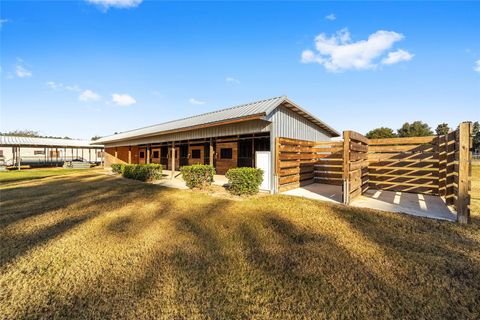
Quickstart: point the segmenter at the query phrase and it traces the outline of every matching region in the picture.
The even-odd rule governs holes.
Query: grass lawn
[[[1,182],[0,238],[0,318],[168,318],[255,319],[342,318],[477,318],[480,312],[480,166],[474,169],[472,224],[467,226],[457,224],[326,203],[279,195],[236,201],[188,191],[169,189],[88,171],[33,180]]]
[[[48,169],[28,169],[17,171],[19,170],[12,170],[4,172],[0,172],[0,182],[8,182],[21,181],[26,180],[39,179],[52,176],[64,175],[74,173],[78,173],[89,169],[79,169],[57,168],[50,168]]]

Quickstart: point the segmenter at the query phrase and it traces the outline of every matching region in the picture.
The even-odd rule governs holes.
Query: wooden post
[[[214,166],[214,153],[213,140],[211,137],[209,145],[209,164],[212,166]]]
[[[275,159],[274,170],[273,169],[274,175],[273,179],[274,181],[274,193],[280,192],[279,180],[280,174],[280,139],[279,137],[275,137],[274,150],[274,155]]]
[[[471,122],[462,122],[459,127],[458,131],[459,135],[458,144],[458,150],[459,154],[458,161],[458,185],[456,206],[457,214],[457,221],[460,223],[469,223],[470,217],[470,186],[471,164],[471,154],[470,150],[471,146],[471,141],[472,127]]]
[[[131,164],[131,146],[129,146],[128,153],[128,163]]]
[[[440,197],[444,197],[446,200],[446,181],[447,163],[448,141],[448,134],[437,137],[439,158],[439,173],[438,188],[438,192]]]
[[[113,163],[117,163],[118,155],[118,151],[116,146],[115,149],[115,153],[114,151],[115,161],[114,159],[115,162]]]
[[[146,147],[146,163],[149,164],[150,162],[150,148],[148,144]]]
[[[172,154],[171,163],[171,179],[174,179],[175,163],[175,144],[176,143],[172,142],[172,147],[171,156]]]
[[[47,160],[47,148],[44,148],[44,163],[46,166]]]
[[[88,149],[89,153],[88,151],[89,157],[89,161],[91,164],[91,149],[90,148]]]
[[[55,148],[56,163],[56,167],[58,167],[58,148]]]
[[[21,147],[18,147],[18,170],[21,170]]]
[[[104,167],[104,149],[100,149],[101,151],[101,165],[103,169]],[[96,150],[97,152],[99,151],[97,150]]]
[[[343,142],[343,171],[342,176],[343,182],[342,195],[342,199],[344,204],[349,204],[350,202],[349,174],[350,152],[350,131],[344,131],[343,134],[344,141]]]

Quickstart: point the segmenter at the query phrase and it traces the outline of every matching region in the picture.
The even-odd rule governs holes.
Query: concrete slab
[[[352,206],[375,209],[393,212],[398,212],[423,217],[451,221],[456,221],[456,215],[453,210],[447,206],[441,197],[435,196],[401,192],[389,191],[371,189],[362,195],[354,199],[351,204]]]
[[[351,205],[357,207],[374,209],[386,211],[403,213],[417,216],[450,221],[456,221],[456,215],[453,210],[446,205],[442,198],[435,196],[390,191],[376,190],[368,190],[365,194],[356,198],[352,201]],[[342,190],[341,186],[337,186],[315,183],[299,188],[290,190],[282,193],[283,194],[303,197],[311,199],[341,203],[342,199]]]
[[[331,185],[316,183],[314,183],[303,187],[290,190],[282,193],[283,194],[304,197],[309,199],[313,199],[317,200],[335,202],[342,202],[342,187],[340,186]]]

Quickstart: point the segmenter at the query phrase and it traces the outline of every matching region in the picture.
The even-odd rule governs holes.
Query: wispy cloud
[[[121,8],[125,9],[132,8],[136,7],[141,4],[143,0],[84,0],[87,2],[98,6],[106,10],[110,8]]]
[[[20,78],[28,78],[33,76],[32,72],[26,68],[22,59],[18,58],[17,57],[17,62],[15,68],[15,75]]]
[[[475,69],[475,71],[480,73],[480,59],[478,59],[475,63],[474,71]]]
[[[403,61],[407,61],[411,60],[414,56],[414,55],[402,49],[393,52],[389,52],[387,57],[383,59],[382,59],[381,63],[384,64],[389,65],[398,63]]]
[[[326,20],[332,21],[336,20],[336,15],[332,13],[326,16],[325,17]]]
[[[100,95],[95,92],[91,90],[87,89],[88,90],[84,90],[78,97],[79,100],[83,102],[94,102],[100,100]]]
[[[199,100],[198,100],[194,98],[190,98],[189,101],[192,104],[199,105],[203,105],[207,102]]]
[[[233,77],[226,77],[225,80],[227,83],[236,84],[240,84],[240,81],[237,79]]]
[[[0,19],[0,28],[5,24],[11,21],[8,19],[2,19],[4,18]]]
[[[82,89],[76,85],[65,85],[61,83],[58,83],[54,81],[49,81],[45,83],[47,87],[48,87],[53,90],[64,90],[69,91],[78,92],[82,91]]]
[[[133,97],[128,94],[119,94],[116,93],[112,94],[112,102],[117,105],[120,106],[128,106],[132,105],[136,103],[136,101]]]
[[[387,52],[395,43],[404,39],[404,35],[396,32],[380,30],[370,35],[367,40],[361,40],[356,42],[352,42],[350,33],[346,27],[338,31],[330,37],[326,36],[324,33],[318,35],[315,39],[316,52],[309,50],[303,50],[301,57],[301,63],[317,63],[323,65],[327,70],[336,72],[349,69],[362,70],[372,69],[378,66],[381,58],[388,54],[388,56],[381,62],[385,64],[391,64],[411,59],[413,55],[404,50],[398,50],[394,52]]]

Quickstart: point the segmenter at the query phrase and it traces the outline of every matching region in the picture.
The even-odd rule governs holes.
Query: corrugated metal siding
[[[274,110],[267,120],[271,121],[273,123],[272,130],[272,137],[282,137],[314,141],[327,141],[331,139],[327,132],[326,132],[308,120],[296,113],[282,106],[280,106]]]
[[[270,131],[270,123],[266,121],[256,120],[243,122],[195,130],[162,135],[144,138],[128,140],[127,142],[123,141],[118,142],[106,143],[105,145],[109,147],[132,145],[149,144],[184,140],[188,140],[235,135],[268,132]]]

